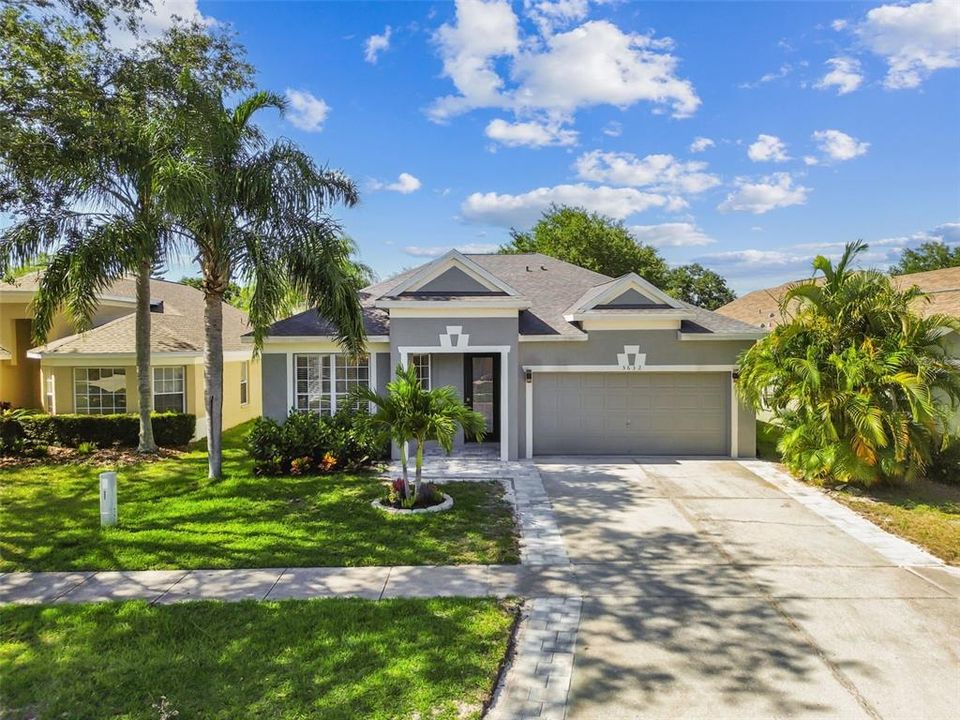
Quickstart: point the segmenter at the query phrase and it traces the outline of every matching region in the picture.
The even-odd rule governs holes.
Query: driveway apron
[[[554,458],[537,462],[583,596],[566,717],[571,719],[618,718],[953,718],[960,706],[960,605],[955,574],[898,566],[735,461],[661,458]]]

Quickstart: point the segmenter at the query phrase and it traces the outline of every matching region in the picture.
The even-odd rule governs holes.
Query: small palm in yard
[[[387,385],[387,395],[380,395],[366,388],[360,388],[358,393],[361,400],[373,403],[377,408],[371,422],[400,447],[405,496],[418,500],[421,484],[424,446],[427,441],[436,441],[448,455],[452,451],[457,429],[462,428],[465,434],[483,439],[485,420],[481,414],[466,407],[457,395],[455,389],[449,386],[427,390],[422,387],[414,367],[397,366],[395,379]],[[406,443],[412,440],[417,442],[415,480],[411,493],[408,475],[408,461]]]
[[[952,330],[960,330],[960,321],[944,315],[919,316],[911,307],[926,298],[916,287],[901,291],[892,285],[887,275],[874,271],[853,271],[850,266],[868,246],[850,243],[836,265],[820,255],[813,264],[823,275],[822,280],[808,280],[791,287],[781,300],[781,313],[787,320],[741,356],[738,388],[741,396],[757,409],[771,409],[784,432],[777,446],[786,466],[806,479],[832,478],[869,484],[884,480],[909,480],[921,475],[943,439],[948,409],[960,399],[960,359],[950,356],[943,337]]]

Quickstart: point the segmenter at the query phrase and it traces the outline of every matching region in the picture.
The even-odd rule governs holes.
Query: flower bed
[[[389,501],[381,499],[375,499],[371,504],[376,508],[390,514],[402,515],[413,514],[433,513],[440,512],[451,509],[454,504],[453,498],[445,493],[440,493],[440,499],[438,503],[432,497],[429,504],[415,504],[409,508],[394,504],[389,504]]]

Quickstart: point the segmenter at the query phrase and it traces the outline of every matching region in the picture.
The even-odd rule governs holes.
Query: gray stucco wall
[[[287,392],[287,365],[286,354],[278,353],[264,353],[262,357],[261,370],[262,374],[263,416],[282,422],[287,416],[289,412]]]
[[[519,426],[522,422],[521,408],[519,394],[523,389],[520,384],[520,368],[518,354],[518,317],[505,318],[392,318],[391,323],[391,368],[395,368],[400,359],[399,347],[439,348],[441,334],[445,334],[447,326],[461,326],[464,334],[469,334],[468,347],[456,353],[433,354],[433,383],[435,387],[448,384],[458,388],[462,397],[462,352],[470,352],[478,346],[505,346],[509,348],[506,363],[501,366],[501,382],[507,383],[508,401],[508,426],[506,434],[502,433],[501,442],[506,442],[509,459],[518,458]],[[458,436],[458,442],[462,442],[462,438]]]
[[[522,377],[522,367],[528,365],[617,365],[617,353],[622,353],[624,345],[640,345],[640,353],[646,353],[646,365],[734,365],[740,353],[752,345],[752,341],[680,341],[675,330],[591,330],[587,341],[571,342],[527,342],[520,344],[520,372]],[[738,414],[738,454],[742,457],[754,457],[756,453],[756,426],[754,413],[741,403]],[[518,410],[519,430],[518,435],[519,447],[525,451],[525,388],[521,387]]]

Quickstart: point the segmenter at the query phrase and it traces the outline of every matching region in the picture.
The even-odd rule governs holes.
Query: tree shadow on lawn
[[[421,714],[425,717],[456,717],[460,702],[479,710],[490,690],[508,641],[515,609],[510,604],[487,600],[448,599],[371,601],[339,600],[227,603],[204,602],[152,607],[140,602],[72,606],[4,608],[0,668],[5,679],[4,702],[10,717],[157,718],[152,706],[163,694],[181,717],[384,718]]]

